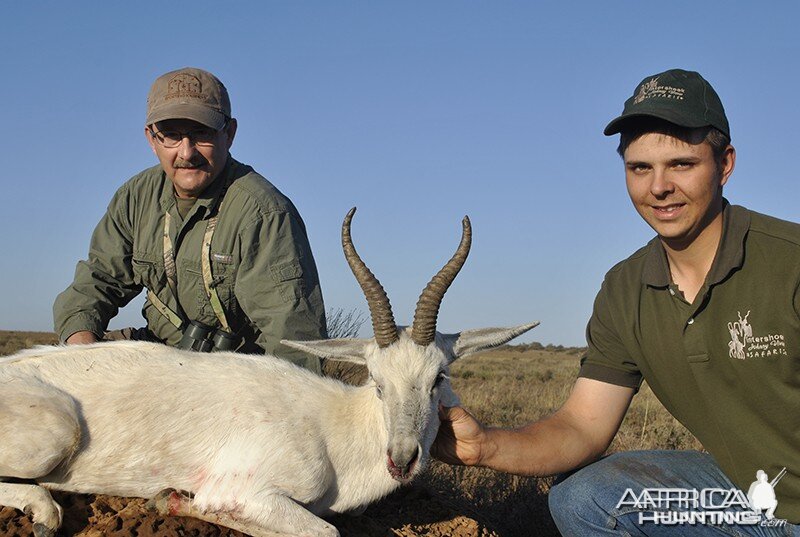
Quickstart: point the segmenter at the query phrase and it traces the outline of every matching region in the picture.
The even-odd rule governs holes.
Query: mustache
[[[177,169],[190,168],[194,168],[202,166],[207,163],[206,159],[199,159],[187,160],[177,157],[173,163],[173,167]]]

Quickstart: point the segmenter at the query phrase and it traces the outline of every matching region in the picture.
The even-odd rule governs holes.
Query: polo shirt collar
[[[225,166],[218,176],[197,199],[193,211],[200,210],[204,211],[203,218],[207,218],[211,216],[212,210],[230,177],[234,172],[234,162],[230,154],[228,154]],[[160,199],[160,205],[164,211],[168,211],[176,204],[173,183],[164,175],[164,182],[162,188]]]
[[[723,229],[720,243],[710,270],[706,278],[706,284],[710,286],[721,282],[732,272],[741,267],[744,259],[744,243],[750,224],[750,213],[745,207],[730,205],[727,200],[723,198]],[[654,287],[667,288],[670,284],[670,272],[665,250],[659,238],[655,237],[648,244],[642,275],[643,284]]]

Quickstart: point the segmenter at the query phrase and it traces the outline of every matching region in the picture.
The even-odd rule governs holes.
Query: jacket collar
[[[734,271],[741,268],[744,258],[744,244],[750,224],[750,213],[746,208],[729,204],[727,200],[723,199],[723,227],[722,236],[710,270],[706,278],[706,285],[711,286],[721,282]],[[654,287],[667,288],[671,281],[669,266],[664,248],[659,238],[655,237],[648,244],[642,275],[643,284]]]

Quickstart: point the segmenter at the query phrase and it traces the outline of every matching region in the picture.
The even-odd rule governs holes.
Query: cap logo
[[[684,98],[685,89],[668,86],[663,86],[658,84],[658,77],[655,77],[641,85],[637,94],[634,99],[634,104],[638,104],[647,99],[659,97],[668,99],[683,100]]]
[[[167,93],[164,100],[176,98],[187,98],[204,99],[205,97],[201,90],[201,81],[196,77],[187,73],[182,73],[173,77],[168,83]]]

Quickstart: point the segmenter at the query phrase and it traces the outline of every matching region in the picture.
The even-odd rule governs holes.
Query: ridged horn
[[[440,305],[445,293],[461,269],[469,253],[472,236],[471,224],[469,219],[466,215],[462,221],[462,236],[461,241],[454,255],[445,265],[431,280],[424,289],[417,302],[412,328],[412,340],[419,345],[426,346],[433,342],[435,335],[437,319]]]
[[[350,231],[351,221],[356,210],[355,206],[347,213],[342,226],[342,244],[345,257],[367,300],[372,322],[375,340],[380,348],[386,347],[398,340],[397,329],[387,294],[380,283],[358,255],[352,242]]]

